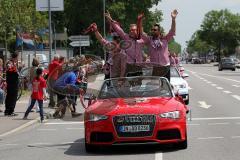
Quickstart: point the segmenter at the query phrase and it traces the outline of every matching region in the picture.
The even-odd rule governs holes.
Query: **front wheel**
[[[185,140],[176,144],[176,147],[179,149],[187,149],[188,146],[187,133],[186,136]]]

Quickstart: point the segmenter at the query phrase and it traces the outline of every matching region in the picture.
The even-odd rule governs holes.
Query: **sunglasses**
[[[153,31],[158,31],[158,29],[150,29]]]

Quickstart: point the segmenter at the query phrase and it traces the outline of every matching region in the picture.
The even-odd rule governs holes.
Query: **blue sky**
[[[160,23],[167,32],[170,28],[171,24],[171,12],[173,9],[177,9],[179,13],[177,19],[177,27],[176,38],[175,36],[176,41],[182,45],[182,48],[186,47],[186,43],[185,42],[189,40],[194,32],[199,29],[200,29],[200,24],[201,26],[205,14],[210,11],[213,10],[229,9],[231,12],[240,14],[240,0],[162,0],[157,6],[153,7],[153,9],[157,8],[163,11],[163,21]]]

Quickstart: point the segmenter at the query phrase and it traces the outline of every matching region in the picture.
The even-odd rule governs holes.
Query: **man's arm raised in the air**
[[[165,40],[166,38],[169,42],[173,37],[174,35],[175,37],[176,31],[176,19],[178,12],[176,9],[172,11],[171,14],[172,21],[171,28],[169,32],[165,37]]]
[[[116,21],[113,20],[109,12],[107,10],[107,13],[105,13],[105,16],[108,21],[113,28],[116,33],[123,39],[126,40],[127,39],[127,35]]]

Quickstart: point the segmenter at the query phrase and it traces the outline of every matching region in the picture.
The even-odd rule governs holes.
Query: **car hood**
[[[165,98],[161,98],[158,97],[154,98],[127,98],[129,99],[118,98],[112,99],[98,100],[88,108],[86,109],[86,113],[100,114],[103,115],[112,115],[133,114],[157,114],[171,111],[175,111],[180,105],[184,105],[177,101],[177,97]]]
[[[188,85],[186,81],[187,80],[182,79],[184,78],[178,77],[171,77],[170,82],[172,85],[179,85],[185,83],[187,85]]]

